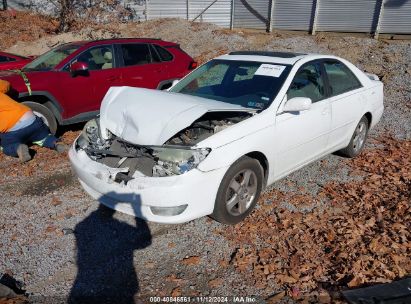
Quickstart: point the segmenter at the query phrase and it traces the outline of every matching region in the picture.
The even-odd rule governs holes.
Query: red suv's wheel
[[[47,107],[41,104],[35,102],[27,101],[22,103],[29,107],[30,107],[35,115],[41,118],[44,122],[49,128],[51,133],[54,134],[56,133],[58,125],[54,115],[53,114]]]

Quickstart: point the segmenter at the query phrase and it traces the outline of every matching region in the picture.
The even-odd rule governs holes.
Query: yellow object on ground
[[[9,90],[10,86],[9,82],[0,79],[0,132],[3,133],[8,132],[20,119],[26,112],[30,111],[30,108],[22,104],[15,101],[6,94]]]

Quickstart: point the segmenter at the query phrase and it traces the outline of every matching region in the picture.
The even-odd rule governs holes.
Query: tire
[[[228,170],[223,178],[219,187],[213,212],[211,217],[220,223],[232,225],[238,223],[251,213],[257,202],[261,192],[264,179],[264,174],[263,169],[258,160],[245,156],[235,162]],[[244,185],[244,176],[248,176],[247,187]]]
[[[41,104],[35,102],[27,101],[28,102],[23,102],[23,104],[31,108],[33,112],[35,115],[40,117],[49,128],[51,133],[54,135],[56,133],[58,125],[55,117],[51,111],[45,106]]]
[[[355,129],[354,133],[351,138],[349,145],[345,148],[337,152],[346,157],[352,158],[360,154],[364,147],[367,138],[369,127],[369,123],[368,119],[364,116],[363,116],[360,121],[357,125]]]

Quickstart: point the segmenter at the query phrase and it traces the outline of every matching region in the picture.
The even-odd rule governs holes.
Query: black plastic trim
[[[93,118],[94,118],[101,112],[99,111],[90,111],[92,112],[88,112],[82,113],[71,118],[63,120],[61,124],[62,125],[68,125],[83,122],[90,120]]]
[[[308,55],[303,53],[282,52],[260,51],[233,51],[235,52],[230,52],[229,55],[249,55],[266,56],[271,57],[288,58],[292,58],[304,55]]]

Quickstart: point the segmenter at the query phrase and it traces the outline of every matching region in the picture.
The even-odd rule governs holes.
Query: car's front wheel
[[[22,103],[29,107],[30,107],[34,114],[42,119],[45,124],[49,127],[51,133],[54,134],[56,133],[58,125],[54,115],[53,114],[47,107],[41,104],[35,102],[27,101]]]
[[[358,124],[350,141],[349,145],[345,148],[339,151],[342,155],[346,156],[351,158],[357,156],[361,152],[364,147],[367,138],[369,126],[369,122],[367,118],[368,117],[363,116]]]
[[[226,224],[235,224],[241,221],[249,214],[250,214],[257,202],[261,192],[263,183],[264,175],[263,169],[258,161],[245,155],[233,164],[226,173],[220,185],[217,195],[214,210],[211,217],[220,222]]]

